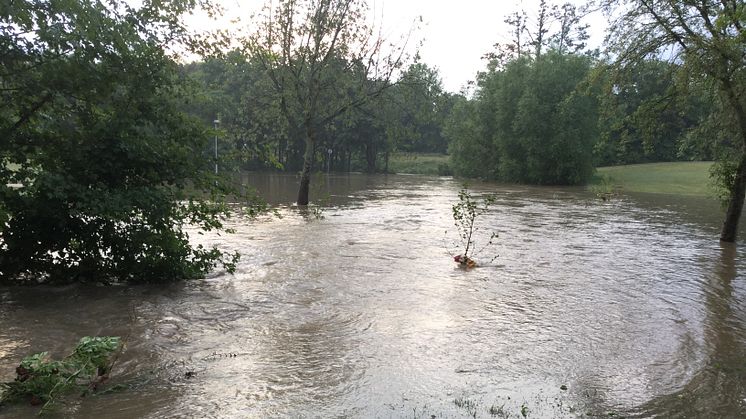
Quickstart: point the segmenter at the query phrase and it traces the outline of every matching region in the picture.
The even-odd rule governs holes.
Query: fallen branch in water
[[[63,359],[58,361],[49,359],[48,352],[37,353],[24,358],[16,369],[17,376],[14,381],[0,384],[0,404],[27,402],[35,406],[43,404],[39,414],[43,414],[54,406],[59,397],[77,390],[84,390],[84,394],[95,383],[101,383],[106,380],[113,364],[112,355],[122,347],[119,337],[83,337],[72,353]],[[92,387],[95,391],[97,384]]]

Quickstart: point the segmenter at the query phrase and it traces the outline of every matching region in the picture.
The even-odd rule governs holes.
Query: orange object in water
[[[473,259],[460,255],[458,255],[454,257],[454,261],[458,263],[461,267],[468,268],[472,268],[476,267],[476,263]]]

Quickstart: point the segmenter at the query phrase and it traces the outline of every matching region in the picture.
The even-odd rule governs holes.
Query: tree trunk
[[[287,164],[287,156],[286,152],[287,146],[287,141],[283,139],[280,139],[278,146],[277,160],[279,164],[283,165],[283,166]]]
[[[389,151],[386,151],[385,154],[385,168],[384,172],[387,173],[389,173]]]
[[[744,204],[744,198],[746,195],[746,110],[739,99],[731,82],[727,80],[724,83],[724,91],[735,112],[736,119],[737,119],[742,142],[741,147],[741,159],[737,167],[733,183],[730,188],[730,196],[726,216],[721,233],[720,240],[726,242],[735,242],[737,237],[738,227]]]
[[[314,154],[315,144],[313,131],[309,129],[306,136],[304,159],[303,167],[301,173],[300,185],[298,194],[297,205],[302,206],[308,205],[309,201],[309,194],[311,170]]]
[[[746,153],[744,153],[737,168],[733,184],[730,189],[730,196],[725,221],[722,228],[720,240],[726,242],[735,242],[737,235],[739,222],[742,212],[744,201],[746,194]]]
[[[375,145],[370,140],[366,144],[366,153],[367,173],[375,173],[376,169],[376,163],[377,151]]]

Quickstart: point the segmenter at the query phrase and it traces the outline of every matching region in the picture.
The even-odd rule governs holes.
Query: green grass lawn
[[[589,188],[601,190],[607,188],[623,192],[640,192],[692,196],[715,197],[715,191],[708,173],[713,162],[673,162],[669,163],[657,163],[604,167],[597,168],[597,173],[589,184]],[[389,163],[389,172],[394,173],[420,174],[431,175],[444,175],[443,169],[449,164],[450,156],[439,154],[409,153],[395,153],[390,156]]]
[[[420,174],[433,175],[448,175],[444,171],[450,160],[449,155],[437,154],[413,153],[393,153],[389,159],[389,172],[394,173]]]
[[[603,183],[602,178],[607,177],[610,184],[624,192],[640,192],[697,196],[715,196],[715,191],[711,183],[709,172],[712,162],[674,162],[672,163],[658,163],[603,167],[597,169],[597,173],[591,184],[599,185]]]

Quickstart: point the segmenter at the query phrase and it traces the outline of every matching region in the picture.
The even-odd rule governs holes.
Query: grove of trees
[[[709,90],[681,84],[682,63],[653,53],[645,56],[634,66],[622,66],[598,52],[586,50],[587,26],[581,24],[582,11],[569,4],[554,7],[543,1],[535,19],[527,19],[528,12],[514,13],[506,21],[514,38],[485,56],[488,68],[480,74],[469,92],[454,94],[443,90],[437,70],[417,61],[405,66],[404,56],[384,73],[365,71],[354,64],[359,58],[329,55],[323,68],[331,82],[314,82],[328,89],[317,112],[330,112],[314,124],[312,148],[307,147],[307,130],[303,125],[314,118],[289,115],[309,109],[310,104],[297,105],[308,98],[305,76],[300,74],[314,58],[298,59],[305,67],[283,77],[278,68],[290,68],[268,58],[267,46],[247,48],[183,67],[199,86],[202,93],[192,104],[193,111],[207,123],[219,115],[223,123],[221,133],[230,140],[221,146],[221,155],[234,157],[220,163],[254,169],[305,171],[307,163],[314,163],[317,170],[385,172],[387,157],[391,152],[449,153],[457,175],[516,182],[547,184],[582,184],[590,178],[594,166],[680,160],[715,159],[722,149],[697,128],[713,116],[714,98]],[[292,83],[292,88],[277,87],[279,82]],[[276,61],[282,54],[269,54]]]

